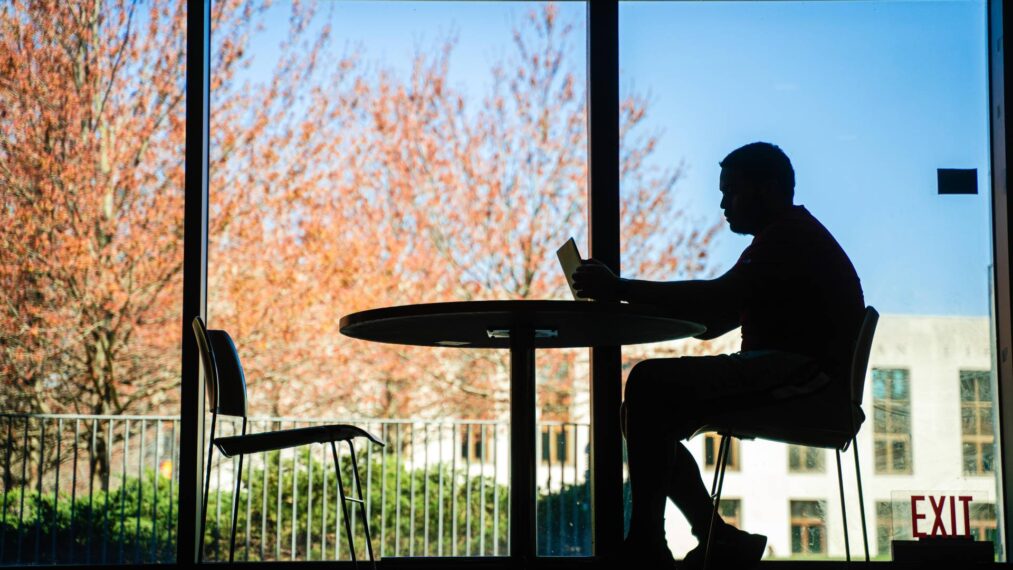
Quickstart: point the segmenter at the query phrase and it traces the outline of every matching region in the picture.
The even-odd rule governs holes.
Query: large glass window
[[[624,122],[620,156],[651,174],[631,177],[621,168],[621,201],[656,200],[658,217],[621,219],[623,276],[665,280],[716,277],[731,268],[753,236],[734,234],[721,217],[718,164],[730,151],[757,140],[778,144],[791,159],[796,175],[795,204],[804,205],[831,233],[853,262],[867,302],[881,313],[865,384],[863,407],[866,418],[857,437],[868,513],[878,501],[900,500],[896,493],[939,495],[969,493],[986,501],[997,496],[998,472],[985,470],[995,442],[988,443],[986,394],[995,394],[989,326],[990,241],[986,2],[974,0],[963,2],[734,2],[624,1],[619,4],[620,88]],[[762,441],[743,441],[741,471],[729,473],[725,485],[751,506],[743,528],[769,536],[767,558],[809,557],[845,558],[838,501],[827,501],[827,530],[821,549],[798,551],[790,534],[789,491],[810,497],[837,497],[836,469],[818,466],[822,454]],[[645,358],[728,353],[740,349],[739,330],[707,342],[691,340],[622,350],[626,367]],[[666,535],[677,558],[696,544],[677,508],[666,510]],[[949,194],[942,169],[972,169],[966,194]],[[957,381],[960,371],[983,370],[972,394]],[[701,467],[707,463],[706,444],[690,443]],[[857,489],[849,482],[845,490],[850,512],[857,503]],[[852,547],[862,528],[849,511]]]
[[[182,295],[186,2],[179,0],[106,1],[43,3],[14,0],[0,4],[0,291],[0,473],[3,479],[0,512],[0,565],[119,564],[175,561],[178,478],[180,305]]]
[[[572,234],[587,252],[586,4],[580,2],[393,2],[212,3],[210,200],[208,262],[208,323],[233,335],[247,371],[254,431],[338,421],[364,425],[389,443],[361,462],[371,527],[380,557],[508,555],[510,483],[509,360],[508,352],[384,345],[345,338],[337,330],[340,316],[370,308],[444,301],[569,298],[554,252]],[[590,555],[588,350],[546,350],[538,352],[538,444],[538,534],[540,554]],[[316,448],[252,458],[240,492],[239,555],[255,560],[348,559],[330,459]],[[212,500],[222,500],[222,514],[208,530],[205,555],[214,560],[227,555],[231,461],[216,462],[222,483],[212,478]],[[357,544],[364,549],[361,520],[353,521]]]

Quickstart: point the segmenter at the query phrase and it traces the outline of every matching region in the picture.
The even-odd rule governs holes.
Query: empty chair
[[[710,560],[710,546],[720,501],[725,469],[729,454],[730,438],[749,439],[764,439],[798,445],[834,449],[836,453],[837,467],[847,558],[851,560],[841,465],[841,452],[852,446],[854,457],[866,561],[870,561],[860,467],[857,446],[857,434],[865,416],[861,409],[865,379],[874,334],[880,314],[872,307],[868,306],[854,346],[849,374],[849,397],[842,397],[840,414],[835,425],[828,419],[829,425],[794,425],[792,416],[788,413],[782,414],[783,421],[772,420],[759,424],[756,419],[741,420],[732,415],[716,420],[701,428],[694,435],[705,432],[717,432],[721,437],[712,486],[713,508],[703,567],[708,567]],[[792,402],[784,401],[780,406],[793,406]]]
[[[195,317],[192,322],[206,377],[208,402],[212,415],[208,453],[198,554],[198,560],[202,562],[213,451],[215,447],[226,457],[239,456],[238,469],[235,480],[235,498],[239,494],[244,454],[278,450],[314,443],[330,444],[335,464],[346,536],[353,562],[358,566],[346,502],[358,503],[362,512],[368,555],[375,570],[376,565],[352,438],[364,437],[376,445],[384,446],[384,441],[367,431],[353,425],[339,424],[247,434],[247,393],[244,373],[234,344],[228,333],[222,330],[208,330],[200,317]],[[337,442],[347,441],[351,456],[353,476],[358,497],[346,496],[338,462]],[[215,437],[216,419],[219,414],[242,418],[241,436]],[[236,528],[239,500],[234,500],[229,555],[230,563],[234,558]]]

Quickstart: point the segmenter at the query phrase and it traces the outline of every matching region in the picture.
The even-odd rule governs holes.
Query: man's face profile
[[[751,182],[735,170],[723,168],[720,175],[719,188],[722,194],[720,205],[732,231],[739,234],[751,234],[755,232],[754,221],[758,214],[757,210],[759,206],[754,186]]]

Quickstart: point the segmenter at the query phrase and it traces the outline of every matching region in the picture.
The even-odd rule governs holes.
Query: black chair
[[[865,417],[861,409],[866,373],[874,335],[880,314],[873,307],[868,306],[854,348],[850,370],[850,398],[841,405],[847,407],[848,426],[825,426],[818,429],[798,429],[791,425],[789,417],[786,424],[768,423],[761,425],[750,425],[750,420],[738,421],[733,417],[717,420],[699,429],[694,435],[705,432],[717,432],[721,437],[711,492],[713,500],[712,516],[705,551],[704,568],[709,568],[711,541],[719,506],[731,438],[748,439],[762,439],[812,447],[834,449],[836,453],[837,469],[847,556],[847,561],[851,559],[841,464],[841,452],[852,446],[854,456],[866,561],[870,561],[859,457],[857,447],[857,434]]]
[[[353,563],[358,567],[346,502],[358,503],[362,512],[369,558],[375,570],[376,566],[352,438],[363,437],[383,447],[384,441],[357,426],[338,424],[247,434],[247,393],[244,373],[234,344],[228,333],[222,330],[208,330],[200,317],[194,317],[192,324],[201,356],[207,384],[208,402],[212,415],[210,432],[198,554],[198,561],[202,562],[213,451],[216,446],[225,457],[239,456],[233,505],[229,560],[233,563],[240,488],[244,454],[278,450],[314,443],[330,444],[335,463],[346,536]],[[350,450],[353,474],[358,497],[346,496],[339,467],[336,442],[347,441]],[[215,438],[216,419],[219,414],[242,418],[242,435]]]

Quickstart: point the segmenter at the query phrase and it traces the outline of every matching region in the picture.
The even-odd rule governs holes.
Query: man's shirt
[[[729,278],[743,281],[746,297],[740,316],[743,351],[772,349],[804,354],[816,358],[827,372],[836,375],[848,370],[855,340],[863,318],[865,305],[859,278],[849,258],[827,229],[802,206],[793,207],[755,236],[728,274]]]

